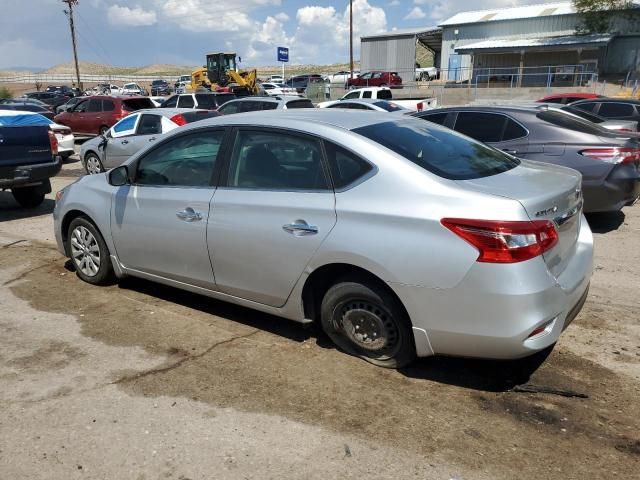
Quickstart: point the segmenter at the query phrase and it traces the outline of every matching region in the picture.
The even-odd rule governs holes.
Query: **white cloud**
[[[388,2],[387,6],[392,7],[396,7],[400,5],[401,4],[400,0],[390,0],[392,1]]]
[[[281,12],[277,14],[273,17],[277,20],[284,23],[285,22],[289,21],[290,17],[285,13],[283,12]]]
[[[427,16],[425,12],[420,7],[416,6],[403,18],[406,20],[412,20],[425,18]]]
[[[115,26],[149,26],[157,23],[157,17],[156,12],[152,10],[148,11],[138,6],[131,8],[114,4],[109,7],[107,11],[108,22]]]

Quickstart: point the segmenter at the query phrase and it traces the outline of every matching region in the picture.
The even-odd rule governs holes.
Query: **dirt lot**
[[[0,478],[263,479],[268,478],[475,479],[557,479],[637,478],[640,470],[640,240],[640,206],[627,208],[624,214],[589,218],[596,236],[596,268],[587,305],[538,369],[540,358],[514,363],[436,358],[426,359],[403,371],[382,370],[336,351],[318,332],[284,320],[140,280],[129,279],[111,287],[93,287],[79,280],[54,248],[50,199],[36,211],[18,210],[8,193],[0,193],[0,401]],[[70,163],[55,180],[54,190],[73,180],[80,172],[78,163]],[[541,387],[553,393],[531,393],[520,391]]]

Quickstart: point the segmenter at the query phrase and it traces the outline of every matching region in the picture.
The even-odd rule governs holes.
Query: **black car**
[[[57,92],[31,92],[24,94],[24,97],[29,98],[36,99],[41,101],[50,106],[54,109],[63,104],[67,102],[72,96],[63,95]]]
[[[52,120],[55,114],[49,109],[47,105],[39,105],[35,103],[29,102],[22,102],[18,100],[13,100],[11,101],[6,101],[0,102],[0,110],[17,110],[38,113],[42,115],[51,120]]]
[[[289,78],[284,84],[292,88],[296,88],[298,93],[304,93],[310,83],[320,83],[324,81],[321,75],[317,74],[306,74],[304,75],[300,75]]]
[[[171,89],[168,83],[164,80],[153,80],[151,84],[151,95],[154,96],[167,95],[171,93]]]
[[[73,97],[77,95],[73,88],[65,85],[50,85],[46,88],[45,93],[53,93],[69,97]]]
[[[597,98],[595,99],[588,99],[582,100],[568,104],[572,107],[587,111],[607,119],[640,121],[640,101],[630,99],[618,98]]]

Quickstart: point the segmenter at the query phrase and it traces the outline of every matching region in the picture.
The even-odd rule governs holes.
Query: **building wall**
[[[621,74],[625,74],[630,71],[636,79],[640,70],[640,35],[615,38],[609,45],[604,60],[602,63],[601,68],[604,73]]]
[[[395,37],[386,37],[367,39],[363,39],[361,43],[361,71],[376,70],[381,70],[398,71],[402,77],[403,72],[414,71],[416,58],[416,38],[414,34],[409,36]]]

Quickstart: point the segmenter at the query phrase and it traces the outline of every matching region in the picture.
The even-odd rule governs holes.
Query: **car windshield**
[[[43,116],[39,114],[17,114],[19,115],[4,116],[0,116],[0,125],[7,126],[22,126],[45,125],[50,125],[54,123],[54,122]]]
[[[385,101],[378,101],[380,102],[375,102],[374,105],[383,109],[389,112],[394,112],[403,110],[407,110],[405,108],[398,105],[394,103]]]
[[[599,136],[617,136],[617,135],[587,120],[573,116],[561,111],[542,111],[536,115],[539,119],[560,127],[579,132]]]
[[[163,85],[164,83],[164,81],[162,80],[154,80],[153,82],[152,80],[152,85]]]
[[[521,163],[518,159],[486,145],[447,129],[423,122],[411,120],[385,122],[358,128],[352,131],[391,150],[428,171],[443,178],[454,180],[463,180],[480,178],[498,174],[512,169]]]

